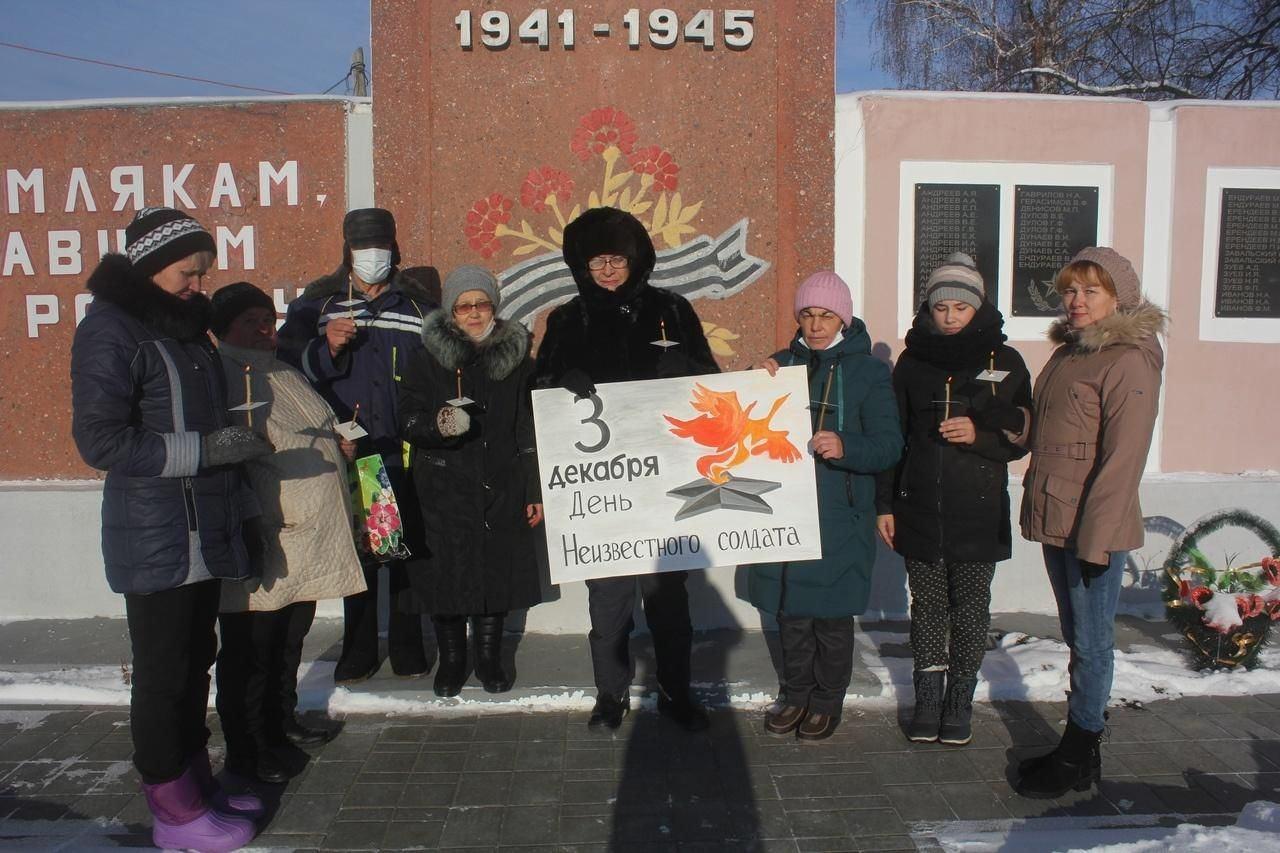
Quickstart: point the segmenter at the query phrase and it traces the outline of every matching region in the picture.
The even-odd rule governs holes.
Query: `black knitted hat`
[[[126,228],[126,255],[137,272],[149,278],[170,265],[201,251],[216,253],[214,238],[195,219],[180,211],[166,207],[152,207],[140,210]]]
[[[210,328],[214,335],[221,338],[234,320],[247,310],[260,307],[268,310],[275,316],[276,310],[272,298],[253,284],[241,281],[225,286],[214,292],[211,299],[212,305],[212,313]]]

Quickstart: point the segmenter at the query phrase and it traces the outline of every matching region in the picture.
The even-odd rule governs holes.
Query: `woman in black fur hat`
[[[577,285],[579,295],[551,312],[537,355],[537,386],[562,387],[581,397],[593,394],[597,383],[719,373],[695,310],[683,296],[648,283],[656,261],[655,249],[645,227],[631,214],[612,208],[594,208],[569,224],[564,231],[563,255]],[[692,732],[708,725],[706,714],[689,695],[692,632],[684,572],[663,572],[650,575],[587,580],[592,628],[589,637],[598,696],[588,725],[617,728],[629,710],[629,688],[632,672],[629,644],[637,582],[655,647],[660,711]],[[652,345],[662,336],[679,344],[670,348]]]
[[[467,624],[470,619],[476,647],[476,673],[487,693],[510,691],[513,681],[501,662],[501,641],[506,612],[539,604],[541,595],[531,531],[543,518],[529,394],[533,369],[528,331],[518,322],[496,318],[499,296],[497,281],[489,270],[463,265],[448,276],[443,286],[444,306],[427,315],[422,330],[423,349],[411,356],[400,383],[401,434],[413,447],[410,468],[420,504],[429,554],[425,568],[410,575],[417,606],[433,618],[440,656],[433,688],[438,696],[457,696],[467,678]],[[452,403],[465,395],[473,403]]]

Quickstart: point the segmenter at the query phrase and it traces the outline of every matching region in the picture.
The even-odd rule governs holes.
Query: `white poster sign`
[[[618,576],[765,562],[813,559],[821,556],[814,467],[809,447],[811,427],[806,369],[799,366],[781,368],[773,378],[762,370],[694,377],[602,384],[593,397],[578,399],[562,388],[534,391],[533,402],[551,576],[554,583]]]

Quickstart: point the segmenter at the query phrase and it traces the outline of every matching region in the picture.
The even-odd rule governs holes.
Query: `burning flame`
[[[752,403],[744,409],[735,392],[716,392],[697,384],[695,388],[691,405],[701,416],[688,420],[681,420],[664,414],[664,418],[673,425],[671,432],[680,438],[690,438],[700,445],[713,448],[714,452],[699,458],[695,467],[702,476],[719,486],[729,480],[729,472],[752,456],[767,454],[769,458],[789,463],[799,460],[803,454],[787,437],[790,431],[770,429],[769,423],[789,396],[785,395],[775,400],[766,416],[754,419],[749,416],[756,403]]]

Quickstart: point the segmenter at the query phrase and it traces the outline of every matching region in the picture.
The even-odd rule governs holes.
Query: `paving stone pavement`
[[[998,703],[977,705],[974,743],[964,748],[911,744],[903,738],[898,712],[851,708],[835,737],[813,745],[764,734],[760,712],[716,710],[708,733],[687,734],[653,711],[634,712],[616,733],[589,731],[583,712],[515,713],[404,717],[350,716],[336,741],[312,751],[305,767],[288,785],[259,787],[272,806],[254,847],[285,849],[426,849],[540,851],[713,851],[940,850],[930,826],[956,820],[1016,823],[1026,818],[1079,816],[1119,824],[1229,823],[1250,800],[1280,800],[1280,696],[1186,698],[1112,710],[1101,789],[1052,801],[1025,800],[1012,793],[1006,777],[1014,757],[1055,742],[1066,707],[1060,703]],[[0,707],[0,846],[26,850],[149,845],[148,817],[132,766],[127,713],[121,709]],[[214,747],[221,743],[213,714]]]

